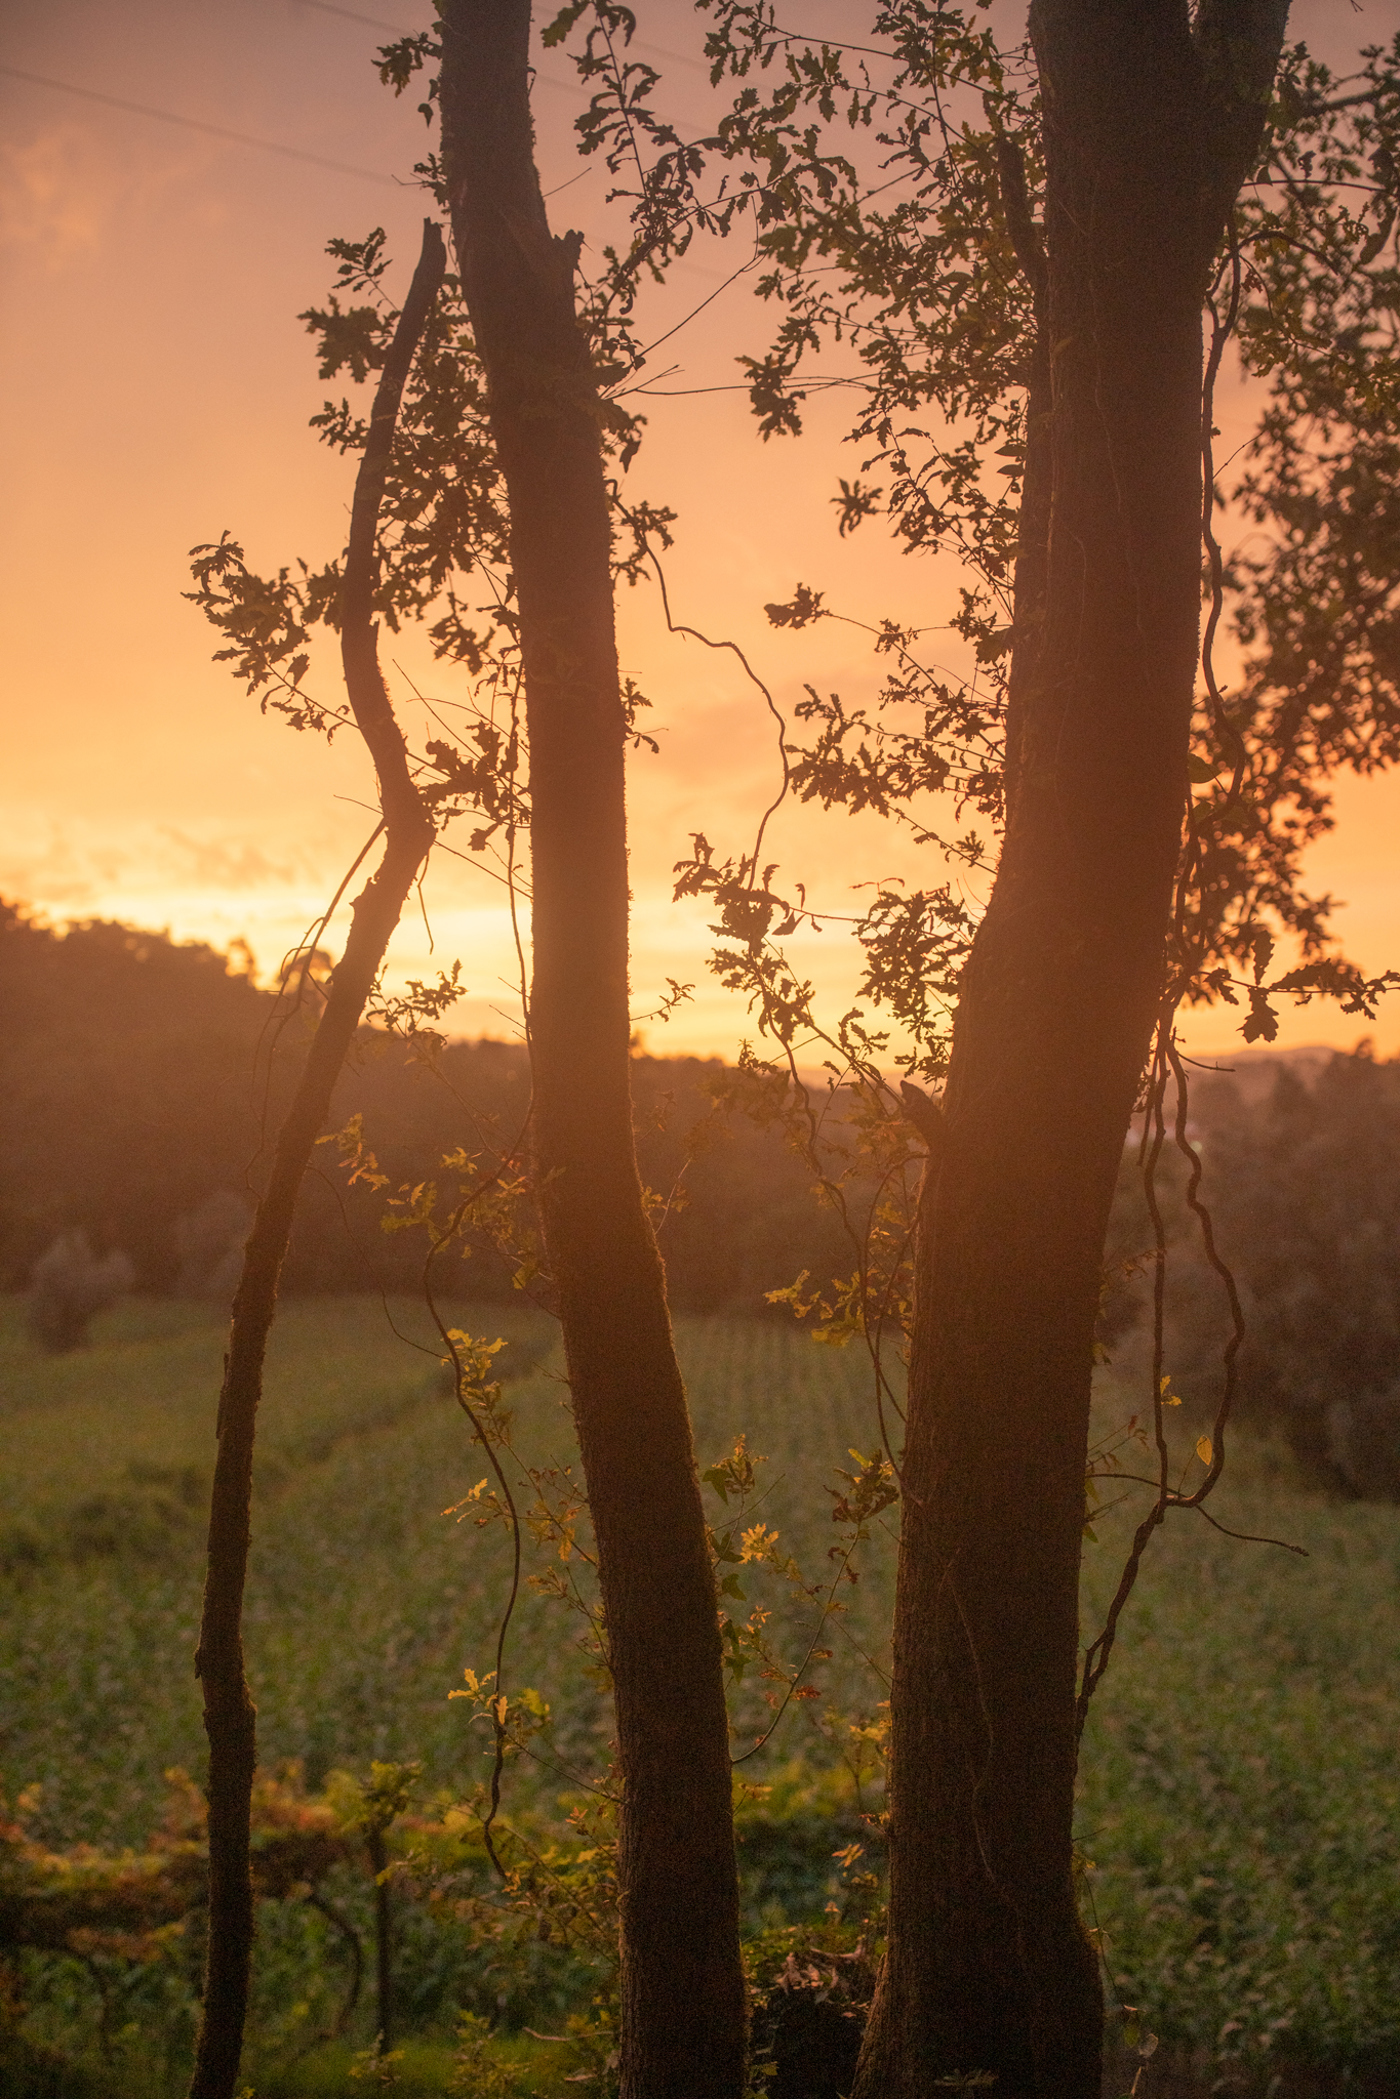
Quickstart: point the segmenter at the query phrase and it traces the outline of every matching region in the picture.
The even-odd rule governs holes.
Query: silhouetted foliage
[[[1241,1410],[1282,1429],[1312,1476],[1369,1497],[1400,1500],[1400,1061],[1379,1062],[1366,1047],[1313,1064],[1283,1061],[1269,1073],[1197,1082],[1195,1103],[1200,1143],[1210,1171],[1217,1236],[1239,1282],[1248,1328],[1239,1364]],[[1168,1365],[1184,1400],[1207,1399],[1217,1378],[1225,1316],[1218,1286],[1200,1261],[1188,1219],[1173,1218]],[[1151,1236],[1125,1177],[1114,1237],[1123,1253],[1141,1252]]]
[[[142,1287],[168,1287],[178,1270],[173,1225],[217,1188],[240,1187],[257,1139],[252,1050],[273,1006],[269,997],[214,949],[100,920],[71,926],[62,936],[34,922],[14,905],[0,904],[0,994],[7,1020],[0,1049],[0,1084],[9,1107],[4,1184],[0,1194],[0,1276],[11,1290],[23,1286],[38,1256],[60,1232],[82,1228],[97,1246],[119,1242],[127,1249]]]
[[[756,1999],[752,2047],[755,2060],[770,2058],[775,2068],[767,2089],[771,2099],[844,2099],[852,2084],[874,1981],[874,1967],[862,1945],[851,1952],[833,1952],[828,1948],[799,1948],[790,1953],[778,1975]]]

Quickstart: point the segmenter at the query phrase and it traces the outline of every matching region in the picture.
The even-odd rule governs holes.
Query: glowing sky
[[[342,10],[295,0],[149,0],[118,9],[85,0],[7,1],[0,81],[1,580],[6,764],[0,788],[0,890],[57,918],[112,915],[218,943],[245,935],[265,971],[315,917],[368,830],[369,764],[347,737],[327,746],[262,717],[211,655],[211,633],[183,599],[189,546],[231,529],[265,569],[303,555],[316,566],[340,551],[353,472],[305,427],[325,396],[298,313],[327,290],[326,239],[385,225],[405,283],[423,210],[408,174],[426,136],[412,105],[380,88],[371,63],[376,45],[429,19],[423,0],[378,0]],[[758,443],[732,359],[765,343],[765,323],[745,281],[720,289],[748,251],[734,241],[695,253],[646,317],[653,338],[718,296],[655,353],[650,437],[633,475],[635,491],[682,514],[668,573],[677,618],[739,641],[787,711],[807,680],[855,698],[872,688],[872,661],[858,633],[827,624],[793,637],[769,629],[760,608],[806,580],[859,619],[891,614],[925,629],[928,654],[961,672],[967,657],[944,627],[957,597],[955,569],[893,554],[878,522],[842,543],[829,494],[860,462],[839,448],[846,398],[817,402],[803,442]],[[696,828],[727,850],[745,845],[778,777],[772,721],[733,659],[666,636],[653,590],[623,593],[623,662],[654,701],[662,755],[633,761],[634,1011],[644,1016],[668,976],[695,983],[695,1001],[646,1037],[654,1049],[732,1053],[745,1019],[705,973],[705,908],[671,903],[669,873]],[[461,1031],[508,1031],[513,957],[497,887],[461,861],[440,858],[426,888],[433,954],[422,917],[405,922],[394,945],[393,975],[418,977],[459,956],[469,993],[453,1014]],[[1400,782],[1342,783],[1338,833],[1315,854],[1313,879],[1348,901],[1338,921],[1358,959],[1375,969],[1400,960]],[[833,914],[858,907],[854,884],[896,874],[925,883],[943,872],[875,822],[787,809],[769,832],[768,851]],[[555,224],[604,238],[606,174],[575,157],[569,127],[584,98],[558,54],[542,54],[536,104],[540,162]],[[680,128],[699,128],[706,95],[699,21],[681,0],[652,1],[641,26]],[[1314,0],[1294,9],[1294,30],[1335,54],[1394,33],[1400,0],[1352,10]],[[791,944],[834,1016],[853,977],[837,925]],[[454,681],[408,638],[384,649],[411,729],[413,684],[450,698]],[[1354,1042],[1359,1024],[1319,1006],[1286,1018],[1284,1040]],[[292,148],[293,158],[91,98],[92,93]],[[1209,1015],[1187,1023],[1194,1048],[1227,1045],[1230,1027]],[[821,0],[796,27],[850,27],[850,8]],[[1400,1048],[1400,999],[1374,1032],[1385,1050]]]

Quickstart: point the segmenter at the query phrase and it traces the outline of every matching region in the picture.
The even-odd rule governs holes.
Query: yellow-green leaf
[[[1209,1467],[1213,1461],[1213,1444],[1210,1437],[1203,1435],[1197,1438],[1196,1451],[1203,1464]]]

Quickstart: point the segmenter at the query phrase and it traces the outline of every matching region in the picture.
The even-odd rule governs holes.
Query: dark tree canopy
[[[281,1022],[299,1043],[302,1023],[240,968],[245,958],[112,922],[80,923],[60,933],[7,904],[0,925],[0,985],[9,1015],[1,1066],[9,1109],[0,1275],[6,1288],[22,1288],[35,1260],[61,1231],[79,1228],[134,1259],[139,1288],[161,1291],[179,1282],[181,1224],[217,1194],[257,1187],[264,1099],[273,1124],[286,1080],[275,1060],[270,1091],[262,1086],[266,1048]],[[850,1248],[831,1212],[814,1203],[812,1170],[785,1143],[782,1129],[723,1111],[727,1069],[715,1060],[635,1054],[631,1065],[639,1160],[644,1183],[668,1210],[660,1227],[671,1300],[684,1311],[758,1310],[803,1268],[823,1279],[839,1272]],[[431,1177],[463,1141],[464,1124],[509,1143],[528,1111],[529,1071],[523,1044],[447,1041],[436,1061],[382,1029],[367,1028],[337,1094],[332,1117],[342,1126],[358,1113],[392,1192]],[[379,1230],[386,1194],[363,1183],[347,1189],[330,1146],[305,1188],[284,1281],[294,1291],[417,1290],[424,1252],[416,1236]],[[455,1274],[454,1291],[485,1300],[511,1296],[510,1268],[482,1239]]]

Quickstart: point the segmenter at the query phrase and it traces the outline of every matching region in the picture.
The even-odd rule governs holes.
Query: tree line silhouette
[[[64,1236],[83,1232],[96,1260],[125,1256],[119,1289],[229,1298],[237,1272],[229,1250],[246,1230],[265,1133],[288,1084],[266,1043],[279,1024],[300,1026],[283,997],[248,974],[248,955],[97,919],[59,929],[0,901],[0,992],[10,1016],[0,1063],[11,1119],[10,1165],[0,1195],[0,1284],[21,1291]],[[1312,1475],[1368,1496],[1400,1497],[1400,1060],[1378,1059],[1366,1045],[1351,1054],[1315,1052],[1198,1076],[1193,1111],[1208,1167],[1219,1237],[1243,1290],[1249,1329],[1240,1362],[1240,1405],[1246,1416],[1281,1428]],[[716,1060],[635,1053],[631,1065],[638,1152],[644,1183],[657,1196],[670,1299],[679,1311],[774,1313],[766,1298],[804,1272],[823,1283],[840,1274],[849,1245],[775,1120],[765,1127],[729,1100],[734,1072]],[[423,1181],[460,1139],[464,1113],[507,1137],[526,1115],[531,1080],[523,1044],[447,1041],[436,1059],[383,1029],[366,1027],[335,1099],[340,1123],[358,1114],[391,1190]],[[416,1291],[421,1283],[422,1245],[409,1235],[382,1231],[386,1193],[327,1170],[308,1177],[283,1279],[292,1292]],[[1178,1190],[1167,1190],[1172,1232],[1169,1364],[1188,1400],[1218,1376],[1222,1317],[1209,1274],[1197,1258]],[[1132,1143],[1125,1153],[1107,1256],[1106,1339],[1115,1347],[1144,1314],[1137,1265],[1151,1242]],[[457,1274],[461,1295],[489,1303],[513,1296],[512,1269],[482,1234]]]
[[[138,1290],[202,1295],[213,1281],[228,1301],[234,1280],[224,1263],[230,1241],[246,1228],[270,1129],[276,1128],[305,1023],[286,1000],[247,973],[247,956],[104,920],[55,929],[7,902],[0,905],[0,992],[10,1017],[0,1058],[11,1124],[8,1170],[0,1196],[0,1285],[26,1289],[37,1263],[63,1234],[83,1231],[96,1255],[125,1254]],[[724,1110],[720,1060],[633,1054],[631,1065],[640,1173],[665,1214],[660,1229],[671,1299],[680,1311],[766,1311],[765,1293],[791,1283],[799,1272],[835,1274],[847,1246],[830,1213],[813,1200],[811,1169],[787,1147],[779,1129]],[[333,1127],[358,1114],[392,1190],[424,1180],[462,1139],[464,1116],[509,1138],[524,1121],[531,1091],[525,1047],[504,1041],[447,1042],[436,1060],[381,1028],[365,1027],[334,1099]],[[422,1284],[423,1246],[414,1236],[381,1231],[385,1194],[362,1183],[348,1188],[327,1146],[306,1183],[284,1273],[284,1287],[299,1292],[416,1291]],[[512,1296],[511,1268],[483,1235],[449,1281],[447,1294],[494,1302]]]

